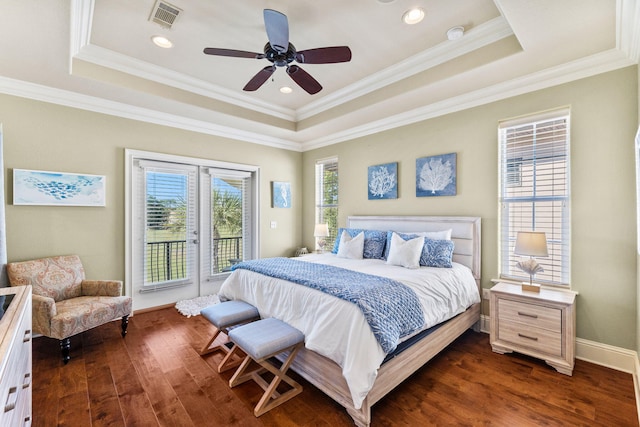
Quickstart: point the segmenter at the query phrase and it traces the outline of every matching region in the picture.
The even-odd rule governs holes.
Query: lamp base
[[[532,292],[539,293],[541,288],[540,285],[531,283],[529,282],[522,282],[521,285],[522,291]]]

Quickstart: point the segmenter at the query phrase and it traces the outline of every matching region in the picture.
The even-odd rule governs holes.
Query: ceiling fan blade
[[[328,47],[320,48],[298,51],[295,60],[300,63],[311,64],[338,63],[343,62],[349,62],[352,57],[351,49],[347,46],[337,46],[335,47]]]
[[[269,78],[272,75],[276,68],[273,64],[264,68],[257,73],[245,86],[242,90],[249,91],[254,91],[261,87]]]
[[[245,51],[231,49],[213,48],[205,48],[204,51],[205,54],[212,55],[232,57],[245,58],[249,58],[260,59],[264,57],[264,54]]]
[[[301,87],[307,92],[312,95],[317,93],[322,90],[322,86],[309,74],[297,65],[291,65],[286,70],[290,77]]]
[[[289,28],[287,16],[280,12],[270,9],[264,9],[263,13],[264,17],[265,26],[269,42],[272,48],[281,53],[287,52],[289,44]]]

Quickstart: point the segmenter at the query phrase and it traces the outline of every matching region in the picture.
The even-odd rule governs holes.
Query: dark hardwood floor
[[[227,383],[232,371],[220,375],[213,369],[221,356],[214,354],[201,358],[197,352],[214,328],[200,316],[187,318],[170,308],[136,315],[130,319],[128,337],[121,339],[119,323],[112,323],[87,332],[72,340],[71,361],[64,367],[61,362],[58,341],[42,337],[35,339],[33,345],[33,426],[284,426],[349,426],[353,423],[345,410],[308,383],[302,380],[304,392],[292,400],[256,419],[251,412],[263,391],[251,381],[230,390]],[[491,351],[488,335],[468,331],[447,349],[372,408],[372,426],[462,425],[523,426],[638,426],[632,375],[577,360],[573,377],[562,375],[538,360],[518,355],[498,355]]]

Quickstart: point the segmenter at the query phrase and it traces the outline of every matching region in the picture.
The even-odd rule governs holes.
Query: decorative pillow
[[[428,238],[435,240],[451,240],[452,229],[447,230],[427,232],[411,232],[403,233],[397,232],[397,234],[405,240],[406,240],[420,236]],[[383,259],[387,259],[389,251],[392,233],[395,233],[392,231],[388,231],[387,233],[385,250]]]
[[[427,238],[424,238],[424,242],[420,258],[420,265],[422,266],[444,268],[452,268],[452,259],[454,248],[454,242],[451,240],[435,240]]]
[[[386,263],[414,269],[419,268],[420,264],[419,263],[424,243],[424,238],[420,236],[409,240],[405,240],[397,234],[393,233],[391,238],[390,251]]]
[[[359,259],[363,259],[363,255],[364,241],[365,241],[363,232],[352,238],[345,229],[343,231],[340,240],[337,256],[342,258]]]
[[[363,257],[366,259],[385,259],[384,254],[384,250],[386,242],[387,232],[385,231],[348,228],[339,228],[337,237],[332,252],[337,255],[343,231],[346,231],[350,237],[356,237],[359,233],[364,232],[364,242]]]

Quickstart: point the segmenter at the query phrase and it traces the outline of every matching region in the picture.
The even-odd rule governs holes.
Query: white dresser
[[[0,320],[0,426],[13,426],[17,427],[30,426],[32,421],[32,331],[31,286],[19,286],[17,287],[0,288],[0,311],[4,311]]]

